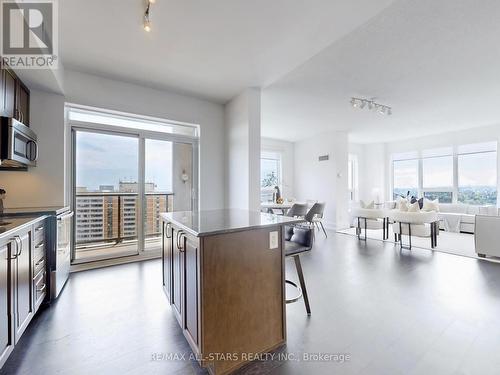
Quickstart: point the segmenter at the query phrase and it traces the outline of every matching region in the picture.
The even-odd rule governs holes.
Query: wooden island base
[[[187,340],[202,366],[207,368],[211,374],[228,374],[255,359],[257,354],[271,351],[286,343],[283,230],[283,221],[292,223],[294,219],[266,220],[274,215],[263,214],[262,224],[254,225],[252,220],[242,228],[231,227],[223,220],[225,227],[203,232],[186,223],[187,212],[180,220],[178,213],[163,214],[163,282],[164,290]],[[233,209],[198,213],[209,215],[234,215]],[[198,217],[198,224],[204,220]]]

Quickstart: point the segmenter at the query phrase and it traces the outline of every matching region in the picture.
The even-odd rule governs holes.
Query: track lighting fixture
[[[388,116],[392,115],[392,108],[389,106],[378,103],[377,103],[372,99],[366,99],[362,98],[352,97],[350,102],[352,107],[355,108],[362,109],[366,107],[367,107],[368,110],[372,110],[377,112],[383,115],[388,115]]]
[[[151,30],[151,16],[150,9],[151,5],[155,3],[157,1],[155,0],[148,0],[147,2],[147,6],[144,15],[144,29],[146,32],[150,32]]]

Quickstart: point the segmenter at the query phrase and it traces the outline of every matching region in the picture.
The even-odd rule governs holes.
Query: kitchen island
[[[201,366],[207,368],[211,374],[224,374],[232,372],[256,358],[258,354],[270,351],[286,343],[284,241],[284,226],[302,221],[292,218],[238,209],[222,210],[177,212],[161,214],[163,222],[163,288],[186,338]]]

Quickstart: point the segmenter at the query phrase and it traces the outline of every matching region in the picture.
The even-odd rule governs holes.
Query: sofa
[[[475,215],[492,216],[499,216],[499,211],[497,207],[492,205],[483,206],[479,206],[457,203],[459,204],[440,203],[438,216],[440,224],[440,229],[448,231],[457,232],[474,233],[475,227]]]

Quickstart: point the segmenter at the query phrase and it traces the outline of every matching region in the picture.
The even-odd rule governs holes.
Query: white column
[[[260,147],[261,109],[261,93],[259,89],[250,88],[246,90],[227,103],[225,107],[226,153],[226,207],[256,210],[260,210]]]

